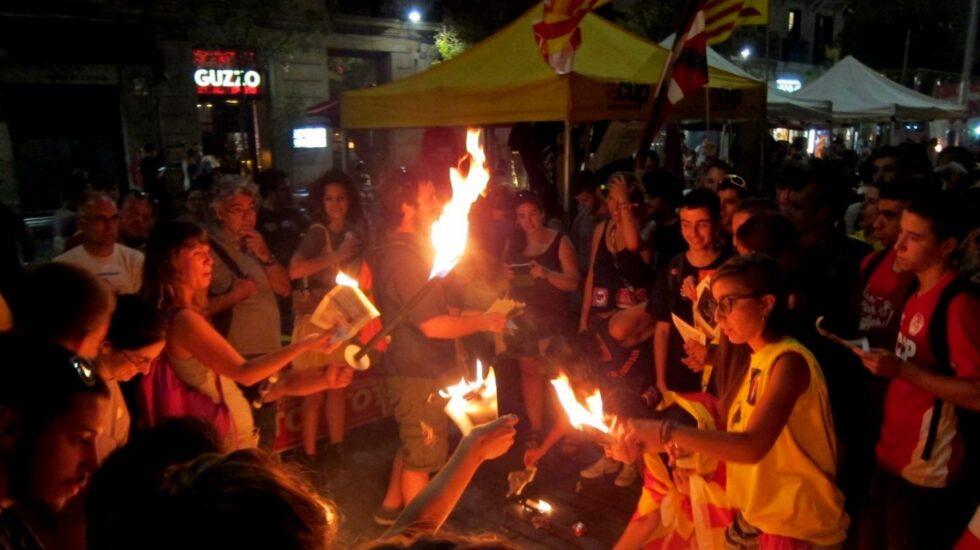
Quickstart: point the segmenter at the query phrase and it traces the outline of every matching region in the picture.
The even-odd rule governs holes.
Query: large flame
[[[450,176],[452,187],[452,198],[445,206],[440,217],[433,225],[431,231],[431,240],[436,253],[431,273],[429,278],[444,277],[454,268],[464,253],[468,238],[469,222],[468,218],[471,205],[486,189],[490,176],[485,154],[479,143],[481,131],[468,128],[466,142],[467,155],[469,159],[469,167],[465,176],[456,168],[450,168]],[[465,161],[467,156],[460,161]]]
[[[485,379],[484,376],[482,363],[478,360],[476,363],[476,377],[473,382],[468,382],[465,378],[461,378],[457,384],[438,391],[440,396],[451,401],[450,406],[454,405],[453,401],[458,401],[460,406],[464,404],[467,397],[479,391],[480,396],[486,398],[496,398],[497,389],[494,370],[490,368]]]
[[[339,271],[335,279],[337,284],[354,288],[360,288],[357,280],[348,276],[343,271]]]
[[[550,381],[555,389],[560,402],[567,415],[572,426],[580,430],[585,426],[589,426],[603,433],[609,434],[611,430],[604,421],[602,399],[599,390],[595,390],[591,395],[587,396],[585,406],[578,401],[569,383],[569,378],[563,372],[555,379]]]

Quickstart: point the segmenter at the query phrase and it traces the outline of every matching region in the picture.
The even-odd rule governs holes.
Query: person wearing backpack
[[[975,428],[966,409],[976,409],[980,400],[980,301],[974,285],[960,278],[952,258],[970,225],[961,200],[946,192],[920,196],[911,200],[901,217],[901,230],[895,246],[895,267],[914,274],[916,280],[903,309],[894,353],[881,348],[858,352],[865,366],[875,375],[891,379],[885,398],[884,416],[876,451],[877,465],[871,488],[871,534],[874,548],[950,548],[965,526],[975,508],[969,484],[963,481],[970,461],[978,464],[967,448]]]

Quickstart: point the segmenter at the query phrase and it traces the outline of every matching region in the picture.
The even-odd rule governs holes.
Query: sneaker
[[[638,477],[638,473],[636,465],[632,463],[624,464],[615,479],[614,484],[619,487],[628,487],[633,485],[636,481]]]
[[[599,458],[596,462],[580,471],[580,477],[587,479],[595,479],[606,475],[610,475],[615,473],[620,469],[621,463],[607,458],[604,456]]]
[[[382,505],[374,513],[373,518],[376,524],[383,526],[388,526],[393,525],[399,515],[402,511],[402,508],[390,509]]]

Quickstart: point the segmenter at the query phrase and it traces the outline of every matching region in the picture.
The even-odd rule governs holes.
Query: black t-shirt
[[[688,261],[685,251],[679,254],[662,270],[655,286],[648,294],[647,312],[657,321],[671,324],[671,334],[667,368],[667,385],[672,390],[682,392],[700,391],[701,374],[692,371],[679,361],[684,355],[683,346],[684,342],[679,332],[673,324],[671,313],[694,326],[693,303],[682,295],[681,291],[683,282],[689,276],[693,277],[696,286],[704,278],[710,276],[733,255],[729,249],[724,249],[711,264],[703,266],[694,266]]]
[[[687,250],[688,246],[681,233],[679,220],[674,223],[667,225],[657,225],[653,237],[653,244],[655,256],[654,266],[659,271],[673,258],[678,254]]]
[[[418,327],[427,320],[449,314],[442,280],[438,280],[431,291],[408,313],[406,317],[391,333],[391,342],[384,359],[382,369],[387,375],[433,378],[441,378],[455,372],[455,355],[453,341],[427,338]],[[374,276],[374,289],[378,307],[385,325],[425,286],[428,280],[433,256],[431,249],[415,234],[397,233],[376,249],[369,262]]]

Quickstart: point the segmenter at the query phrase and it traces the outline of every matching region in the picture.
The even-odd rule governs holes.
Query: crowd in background
[[[914,144],[880,148],[865,159],[831,146],[821,160],[779,143],[766,182],[747,181],[706,147],[690,182],[660,167],[654,154],[632,170],[574,174],[572,192],[579,209],[565,224],[542,194],[495,183],[473,207],[468,254],[448,278],[418,301],[375,354],[400,440],[386,492],[374,519],[390,528],[373,549],[477,544],[432,539],[481,463],[506,453],[520,430],[525,465],[532,469],[558,446],[580,446],[549,382],[563,372],[582,395],[597,387],[617,425],[596,461],[579,472],[584,479],[614,476],[615,485],[643,484],[642,497],[617,549],[688,547],[705,535],[730,548],[943,548],[978,543],[967,527],[977,509],[975,413],[980,409],[980,322],[977,161],[966,149],[948,148],[937,156]],[[55,216],[55,256],[50,264],[23,269],[35,250],[22,223],[4,210],[0,285],[0,351],[4,358],[0,398],[0,548],[329,547],[337,534],[339,510],[279,460],[310,465],[344,462],[346,391],[354,376],[332,331],[316,327],[310,316],[341,272],[357,280],[388,322],[427,284],[433,253],[428,231],[450,194],[443,177],[420,167],[387,173],[377,191],[379,217],[368,220],[361,185],[342,172],[330,171],[310,184],[308,204],[297,208],[287,174],[271,169],[246,177],[195,178],[179,204],[149,184],[118,197],[103,190],[71,193]],[[521,405],[502,417],[464,436],[453,451],[441,389],[459,380],[475,357],[512,372]],[[275,403],[288,396],[302,399],[301,447],[279,457],[270,454],[276,430]],[[516,319],[486,309],[502,296],[522,304]],[[696,519],[691,500],[708,500],[711,519]],[[316,441],[320,422],[327,425],[327,444]],[[488,540],[478,547],[510,547],[506,541]]]

